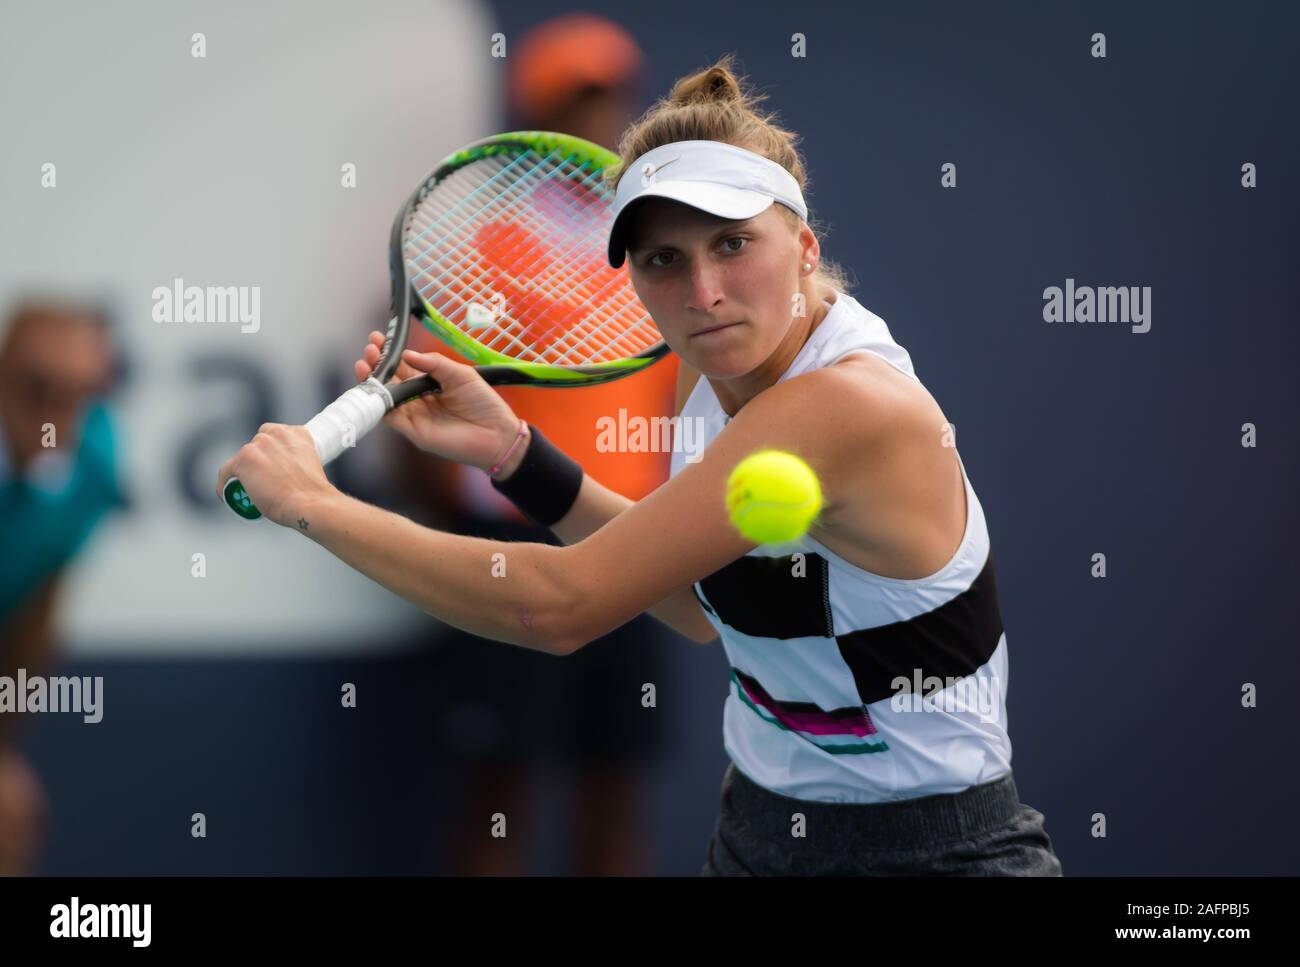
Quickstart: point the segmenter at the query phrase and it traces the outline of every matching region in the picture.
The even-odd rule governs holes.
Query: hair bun
[[[726,57],[718,63],[692,76],[681,79],[674,85],[669,98],[673,104],[680,105],[715,102],[743,102],[744,95],[736,77],[730,69],[730,57]]]

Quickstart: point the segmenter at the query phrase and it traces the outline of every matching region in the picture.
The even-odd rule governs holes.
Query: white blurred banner
[[[100,528],[69,574],[61,629],[79,652],[235,652],[280,640],[285,648],[378,647],[385,631],[410,624],[419,612],[298,535],[263,521],[246,523],[222,508],[215,493],[216,469],[265,421],[302,423],[346,385],[367,333],[388,319],[387,236],[395,211],[420,178],[447,152],[500,128],[499,85],[487,7],[467,0],[407,0],[197,4],[139,0],[128,5],[85,3],[5,4],[0,40],[0,313],[22,292],[105,296],[114,312],[131,374],[118,401],[121,473],[135,505]],[[179,280],[199,287],[259,287],[261,320],[255,332],[237,322],[155,322],[153,291]],[[382,475],[380,429],[341,461],[354,476]],[[55,165],[56,187],[42,187],[43,165]],[[195,553],[206,559],[206,577],[191,576]],[[348,164],[355,165],[355,187],[342,186]],[[194,57],[197,33],[207,56]]]

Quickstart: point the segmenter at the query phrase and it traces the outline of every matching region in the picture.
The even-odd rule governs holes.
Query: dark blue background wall
[[[649,93],[666,92],[673,79],[733,50],[803,141],[827,255],[855,271],[858,299],[885,318],[950,419],[991,528],[1011,657],[1010,718],[1021,797],[1044,812],[1067,874],[1300,872],[1292,711],[1285,696],[1300,669],[1295,631],[1296,451],[1297,90],[1297,10],[1292,4],[715,4],[662,0],[649,5],[587,4],[629,26],[650,55]],[[427,739],[440,659],[435,651],[372,662],[78,663],[68,671],[112,674],[116,693],[134,696],[94,731],[46,715],[30,740],[55,808],[47,872],[427,872],[445,868],[446,809],[459,781]],[[661,688],[674,712],[662,725],[673,750],[657,767],[648,829],[660,873],[695,873],[712,823],[723,760],[719,730],[726,667],[718,651],[666,639],[672,669]],[[1152,286],[1153,327],[1047,325],[1042,319],[1044,287],[1078,284]],[[500,26],[511,37],[567,4],[498,2]],[[564,840],[560,833],[537,848],[536,869],[563,870]],[[361,680],[366,700],[354,715],[337,708],[338,681]],[[187,816],[198,808],[209,813],[210,839],[190,840]],[[566,807],[550,792],[540,806],[558,830]],[[940,189],[940,165],[957,164],[958,188]],[[1242,189],[1240,165],[1257,164],[1259,188]],[[1091,34],[1106,33],[1108,57],[1089,57]],[[1092,554],[1107,555],[1108,578],[1090,577]],[[1258,685],[1259,707],[1240,707],[1245,682]],[[807,58],[790,57],[792,33],[807,35]],[[1258,448],[1239,445],[1245,422],[1258,426]],[[1094,813],[1107,815],[1108,837],[1089,835]],[[559,773],[539,765],[548,790]]]

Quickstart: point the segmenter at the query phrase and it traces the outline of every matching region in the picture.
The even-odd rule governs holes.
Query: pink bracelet
[[[519,430],[515,439],[505,454],[498,463],[487,471],[488,475],[492,476],[500,470],[523,438],[526,431],[526,422],[521,418]]]

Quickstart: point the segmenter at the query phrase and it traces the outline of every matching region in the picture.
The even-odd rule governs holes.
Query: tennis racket
[[[376,426],[391,408],[441,388],[428,374],[388,386],[405,348],[413,310],[436,335],[473,365],[489,384],[578,387],[611,381],[644,370],[668,353],[661,335],[635,294],[625,267],[611,269],[605,255],[614,194],[603,184],[602,173],[619,159],[611,152],[586,140],[550,132],[525,131],[501,134],[481,140],[447,157],[427,176],[398,212],[390,234],[391,317],[381,355],[371,376],[336,399],[305,424],[324,466]],[[222,489],[226,504],[241,517],[254,520],[262,515],[235,476]]]

